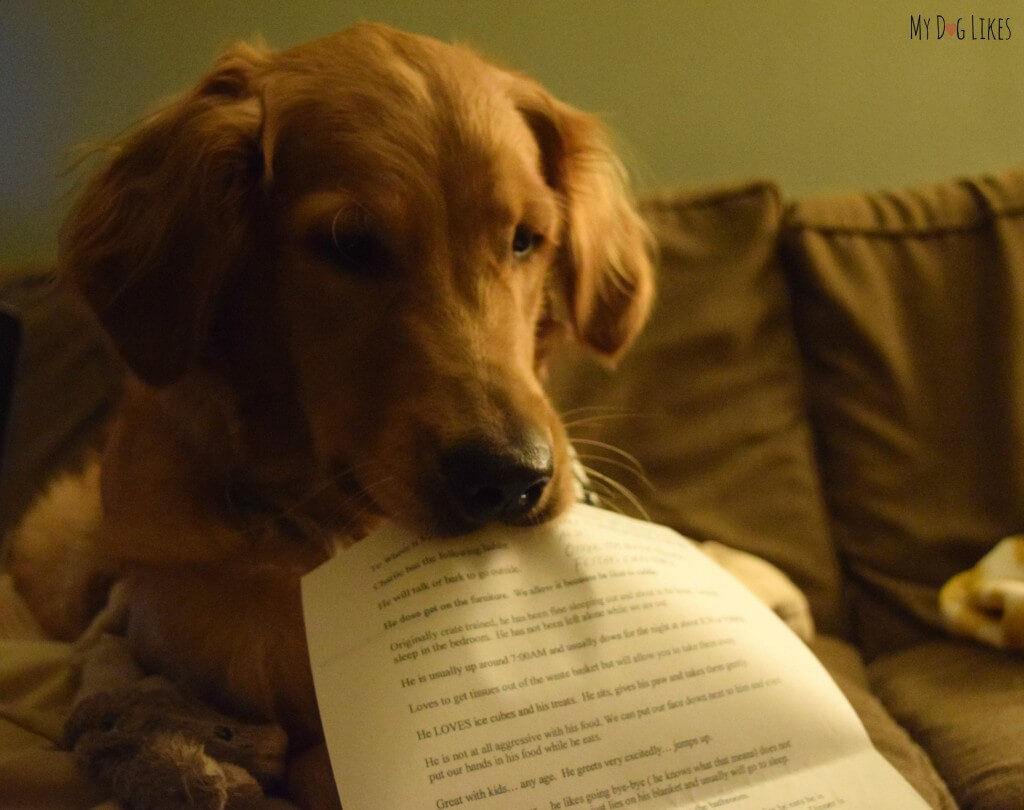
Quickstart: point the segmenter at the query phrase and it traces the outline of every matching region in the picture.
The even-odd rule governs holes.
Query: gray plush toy
[[[181,691],[162,677],[141,678],[121,638],[108,636],[92,647],[83,671],[83,687],[64,728],[64,747],[74,752],[77,761],[124,807],[139,810],[178,810],[185,807],[212,810],[293,806],[265,796],[264,789],[278,785],[284,777],[287,737],[277,725],[237,722]]]

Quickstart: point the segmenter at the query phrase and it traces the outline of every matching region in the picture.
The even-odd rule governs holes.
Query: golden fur
[[[625,350],[646,318],[652,295],[648,234],[625,192],[621,171],[596,120],[553,99],[534,81],[488,64],[470,50],[368,24],[281,53],[243,44],[228,49],[194,89],[149,117],[124,139],[85,190],[63,228],[61,262],[108,332],[131,372],[101,463],[102,519],[92,551],[130,585],[129,636],[141,661],[231,711],[277,719],[298,748],[316,743],[320,734],[298,603],[300,576],[330,555],[339,538],[358,538],[385,516],[426,532],[459,533],[488,518],[528,524],[552,518],[570,504],[572,489],[565,431],[541,388],[545,355],[562,336],[573,337],[611,360]],[[545,473],[520,498],[520,506],[467,515],[452,491],[444,458],[467,443],[529,460],[541,453]],[[31,582],[53,550],[29,543],[14,552],[24,594],[48,599]],[[80,619],[43,611],[52,631],[73,634]]]

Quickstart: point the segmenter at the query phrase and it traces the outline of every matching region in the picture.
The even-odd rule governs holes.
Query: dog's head
[[[174,389],[216,378],[234,392],[236,419],[288,424],[293,441],[305,443],[314,474],[340,492],[347,511],[392,517],[427,531],[453,533],[493,520],[523,524],[553,517],[570,502],[572,489],[565,432],[541,388],[544,357],[563,334],[614,360],[628,347],[646,317],[653,293],[647,231],[628,200],[620,168],[596,120],[557,101],[531,80],[493,66],[466,49],[376,26],[362,26],[278,54],[244,44],[229,49],[197,87],[147,120],[122,142],[71,212],[62,235],[62,262],[92,306],[134,374],[150,387]]]

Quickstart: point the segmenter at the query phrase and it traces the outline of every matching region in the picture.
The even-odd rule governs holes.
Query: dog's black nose
[[[441,470],[453,500],[468,526],[480,525],[492,521],[514,522],[527,516],[540,501],[553,475],[554,469],[553,455],[549,442],[536,431],[530,430],[522,441],[506,445],[498,445],[486,439],[470,439],[459,443],[442,455]]]

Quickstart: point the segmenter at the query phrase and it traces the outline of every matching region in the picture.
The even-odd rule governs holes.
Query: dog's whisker
[[[273,517],[277,519],[288,518],[322,494],[330,489],[337,481],[358,471],[372,469],[374,462],[369,460],[356,464],[350,465],[322,479],[317,483],[311,486],[309,490]]]
[[[344,536],[349,534],[352,529],[361,525],[364,517],[369,514],[373,514],[374,500],[372,496],[372,491],[395,479],[395,475],[389,475],[364,485],[361,490],[345,502],[345,506],[350,503],[357,504],[360,498],[366,501],[361,505],[354,512],[337,531]]]
[[[630,503],[640,516],[649,521],[651,518],[639,499],[630,489],[613,478],[590,467],[585,467],[587,474],[595,480],[603,483],[619,494]]]
[[[365,514],[374,503],[372,491],[389,482],[394,479],[394,475],[389,475],[365,484],[361,484],[359,490],[353,493],[341,501],[338,505],[339,510],[346,510],[350,507],[357,507],[359,513]],[[360,507],[360,501],[364,502]]]
[[[588,405],[586,406],[579,406],[567,409],[559,413],[560,418],[564,421],[586,413],[593,413],[613,415],[619,414],[626,415],[631,412],[627,409],[614,406],[600,405]]]
[[[593,439],[589,439],[576,437],[570,437],[570,440],[573,445],[581,445],[599,448],[610,452],[623,459],[633,466],[637,471],[643,471],[643,465],[636,457],[624,450],[609,443]]]
[[[608,414],[593,414],[564,422],[566,429],[591,428],[595,428],[609,422],[627,420],[633,421],[644,420],[652,420],[657,418],[657,416],[635,412],[630,413]]]
[[[595,459],[612,458],[616,459],[621,463],[625,463],[640,476],[645,476],[645,471],[643,465],[636,457],[624,450],[612,444],[594,439],[579,439],[571,436],[570,442],[574,447],[575,456]],[[576,448],[577,443],[582,447]]]
[[[390,482],[395,480],[396,476],[391,474],[361,485],[360,494],[371,497],[373,491]]]
[[[649,485],[649,482],[642,468],[629,461],[625,461],[598,453],[577,453],[577,457],[583,464],[598,462],[629,472],[631,475]]]
[[[318,535],[345,535],[353,528],[359,526],[363,517],[372,513],[375,503],[370,491],[392,480],[394,476],[387,476],[361,486],[359,490],[350,494],[334,506],[335,513],[348,515],[340,526],[328,525],[323,519],[311,514],[302,514],[300,518],[316,529]],[[270,517],[269,523],[277,523],[295,516],[302,505],[317,495],[312,493],[301,503],[294,504],[289,508]],[[321,484],[317,492],[322,492],[325,487]],[[338,477],[329,476],[328,482]]]
[[[617,492],[602,482],[595,480],[591,480],[590,485],[595,493],[600,499],[602,508],[609,510],[618,514],[627,514],[621,504],[622,498],[621,494]]]
[[[588,461],[597,461],[623,470],[631,474],[641,483],[650,490],[654,491],[654,486],[642,471],[633,465],[604,456],[595,454],[581,454],[576,455],[583,462]],[[586,465],[586,469],[592,469],[592,465]]]

